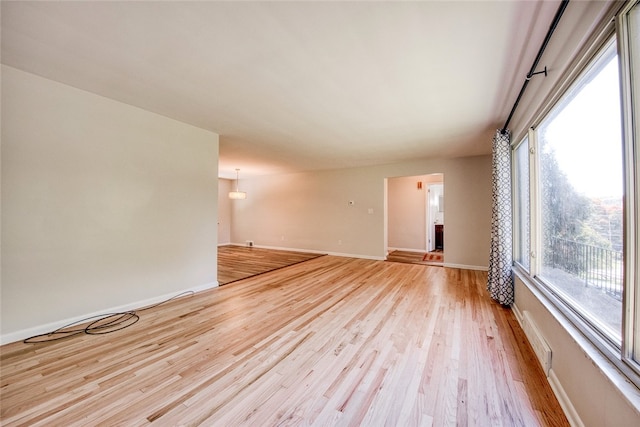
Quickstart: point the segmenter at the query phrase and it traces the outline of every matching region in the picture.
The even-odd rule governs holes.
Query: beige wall
[[[217,179],[218,135],[139,109],[8,67],[2,66],[2,239],[1,330],[3,342],[24,338],[26,334],[48,332],[44,327],[61,326],[60,322],[119,307],[166,297],[187,289],[198,289],[216,285],[217,276]]]
[[[630,383],[621,379],[615,370],[596,349],[592,347],[580,333],[566,321],[553,314],[548,303],[543,303],[544,297],[533,292],[520,278],[516,277],[516,310],[519,315],[528,311],[552,350],[550,381],[555,388],[562,404],[566,406],[565,412],[576,423],[582,423],[586,426],[609,426],[614,427],[637,426],[640,416],[638,412],[622,394],[621,390],[638,401],[638,389]],[[603,365],[605,369],[596,368],[594,360]]]
[[[232,242],[240,244],[252,239],[257,246],[302,249],[378,259],[384,259],[386,254],[385,239],[385,178],[444,172],[446,187],[447,232],[445,238],[448,265],[487,268],[491,209],[491,156],[479,156],[446,160],[435,159],[380,166],[280,175],[240,180],[240,188],[248,193],[247,199],[232,201]],[[349,201],[354,201],[354,205],[349,207]]]
[[[374,179],[363,169],[344,169],[340,170],[279,175],[240,180],[240,188],[248,194],[246,200],[232,200],[232,242],[244,244],[246,240],[254,240],[256,245],[325,251],[374,257],[382,256],[382,233],[366,232],[383,229],[383,183],[382,178]],[[347,205],[350,200],[355,201],[353,206]],[[368,208],[373,209],[374,214],[368,214]]]
[[[434,183],[443,183],[443,178],[441,174],[434,174],[430,175],[389,178],[388,183],[388,248],[418,251],[426,251],[426,225],[428,185]],[[418,182],[422,182],[422,188],[418,189]],[[444,223],[442,214],[439,222]]]

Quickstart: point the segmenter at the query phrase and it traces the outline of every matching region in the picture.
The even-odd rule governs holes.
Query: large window
[[[623,357],[634,362],[638,372],[640,372],[640,226],[640,116],[640,49],[640,2],[636,1],[634,5],[629,7],[621,16],[619,20],[618,36],[620,40],[622,56],[621,66],[625,144],[625,164],[626,168],[625,179],[626,184],[625,201],[626,220],[625,225],[625,257],[626,261],[625,280],[627,287],[624,299],[624,309],[627,314],[623,328]]]
[[[540,277],[551,286],[575,309],[619,345],[621,340],[622,288],[623,269],[622,246],[622,218],[623,167],[618,64],[615,43],[610,43],[603,53],[577,82],[569,93],[544,120],[537,129],[541,212],[541,263]]]
[[[514,259],[522,272],[529,275],[532,283],[540,288],[600,348],[610,352],[611,360],[631,375],[636,384],[640,385],[640,272],[638,262],[640,251],[638,218],[640,211],[639,205],[640,173],[638,166],[640,127],[637,111],[640,104],[640,7],[637,1],[629,4],[617,19],[617,33],[592,48],[573,81],[562,94],[555,94],[558,100],[531,128],[526,137],[513,148],[514,218]]]

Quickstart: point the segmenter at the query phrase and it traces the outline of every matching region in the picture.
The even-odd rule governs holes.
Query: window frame
[[[571,101],[577,96],[577,85],[592,72],[601,72],[604,67],[598,63],[611,54],[612,45],[617,43],[615,34],[611,33],[594,51],[589,60],[579,71],[569,85],[567,89],[557,100],[549,110],[536,124],[530,131],[535,134],[534,153],[536,167],[534,172],[536,176],[536,214],[536,240],[535,253],[541,255],[536,259],[535,278],[548,288],[561,303],[565,305],[597,334],[600,339],[607,341],[610,346],[619,350],[621,348],[623,331],[619,331],[621,338],[619,342],[606,332],[610,327],[584,310],[579,310],[576,303],[571,303],[572,295],[563,296],[559,286],[550,282],[549,277],[545,278],[543,274],[543,256],[544,246],[542,215],[542,187],[540,180],[542,162],[540,158],[541,150],[538,138],[538,130],[547,123],[549,118],[560,113],[564,107],[568,106],[567,99]],[[621,312],[624,306],[624,301],[621,305]],[[624,155],[621,161],[624,162]]]
[[[640,0],[631,0],[624,5],[612,20],[605,24],[600,32],[593,37],[583,56],[573,63],[567,75],[554,90],[549,101],[536,117],[531,120],[531,125],[512,143],[512,161],[521,144],[528,141],[529,147],[529,232],[530,246],[528,271],[521,263],[514,261],[514,270],[515,274],[537,294],[542,297],[541,302],[568,321],[602,355],[636,386],[640,388],[640,268],[635,260],[640,256],[640,227],[638,223],[640,216],[640,169],[638,165],[640,158],[640,115],[632,109],[640,103],[634,96],[640,97],[640,84],[633,86],[630,58],[628,13],[635,7],[640,7]],[[624,183],[623,192],[623,235],[624,285],[623,290],[621,344],[614,342],[575,308],[567,303],[554,289],[539,276],[542,260],[541,199],[540,191],[537,128],[548,117],[584,74],[600,56],[613,38],[617,44],[617,50],[620,81],[622,126]],[[513,227],[519,226],[519,218],[515,215],[516,186],[513,184],[514,204]],[[512,162],[512,171],[516,171],[516,161]],[[514,244],[514,260],[517,254]],[[640,70],[634,70],[639,76]]]
[[[623,225],[624,223],[624,261],[625,265],[624,278],[625,284],[623,296],[623,330],[622,357],[626,364],[632,367],[636,373],[640,375],[640,309],[640,269],[636,261],[640,255],[640,226],[638,222],[640,218],[640,169],[638,165],[640,158],[640,113],[634,111],[634,106],[640,105],[640,84],[633,85],[631,56],[629,15],[634,8],[638,8],[636,12],[640,21],[640,1],[630,1],[620,12],[616,20],[616,36],[618,43],[618,52],[620,64],[620,73],[623,123],[622,134],[624,142],[623,150],[624,162],[624,178],[625,192]],[[640,56],[640,45],[636,53]],[[640,76],[640,69],[634,71]]]
[[[528,204],[529,228],[528,233],[529,241],[529,245],[526,249],[526,254],[522,254],[522,258],[529,257],[529,265],[527,266],[518,261],[518,253],[522,248],[522,243],[520,240],[522,233],[513,233],[514,239],[513,249],[514,251],[513,257],[514,263],[520,266],[524,271],[531,272],[531,255],[532,251],[531,238],[531,178],[531,146],[529,140],[529,134],[527,134],[516,144],[512,146],[512,174],[514,181],[512,187],[513,213],[513,230],[516,230],[517,226],[522,223],[521,218],[522,213],[516,204],[517,191],[518,189],[515,182],[516,176],[516,170],[517,150],[526,146],[527,158],[529,162],[528,167],[529,176],[527,176],[529,189],[528,193],[529,199]]]

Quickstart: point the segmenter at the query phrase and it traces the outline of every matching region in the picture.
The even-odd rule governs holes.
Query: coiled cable
[[[139,321],[140,317],[137,313],[154,308],[178,298],[189,295],[193,295],[195,291],[185,291],[161,302],[135,310],[120,312],[102,314],[85,318],[68,324],[50,332],[33,336],[23,340],[24,343],[29,344],[41,343],[55,341],[73,336],[82,334],[95,335],[100,335],[115,332],[131,326]],[[91,321],[87,326],[80,328],[74,326],[82,324]]]

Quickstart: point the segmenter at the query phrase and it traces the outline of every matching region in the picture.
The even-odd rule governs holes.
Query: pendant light
[[[239,174],[239,170],[240,169],[236,168],[236,190],[234,191],[230,191],[228,195],[230,199],[246,199],[246,192],[239,191],[238,188]]]

